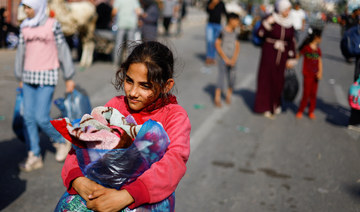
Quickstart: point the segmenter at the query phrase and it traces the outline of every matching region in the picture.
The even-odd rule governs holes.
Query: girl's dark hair
[[[307,36],[299,47],[298,50],[300,51],[306,46],[312,42],[316,37],[321,37],[322,31],[322,30],[315,28],[309,28],[308,30],[308,34]]]
[[[230,19],[239,19],[240,21],[240,19],[239,15],[233,12],[232,12],[228,14],[227,17],[227,21],[228,23]]]
[[[131,64],[137,63],[141,63],[145,65],[148,71],[147,78],[149,82],[159,85],[162,94],[168,79],[173,78],[174,68],[174,59],[172,51],[166,46],[156,41],[145,41],[147,42],[133,44],[127,47],[133,49],[129,56],[125,61],[120,67],[120,69],[116,72],[116,76],[115,80],[114,85],[117,90],[123,89],[123,85],[125,80],[126,74]]]

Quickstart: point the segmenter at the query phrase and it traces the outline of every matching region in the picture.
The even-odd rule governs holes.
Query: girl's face
[[[314,41],[316,44],[320,44],[321,42],[321,37],[320,36],[316,36],[314,40]]]
[[[234,29],[236,29],[240,24],[240,20],[238,19],[230,19],[229,21],[229,25]]]
[[[290,7],[281,13],[284,18],[287,18],[289,16],[291,9],[291,7]]]
[[[159,87],[148,81],[147,77],[148,71],[146,67],[143,63],[134,63],[130,65],[125,77],[124,86],[125,95],[127,96],[128,102],[130,108],[135,111],[139,111],[146,107],[155,101],[159,97],[160,91]]]
[[[26,5],[24,5],[24,11],[28,18],[31,18],[35,17],[35,10],[30,7]]]

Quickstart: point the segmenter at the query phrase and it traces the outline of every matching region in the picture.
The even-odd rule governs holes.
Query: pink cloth
[[[23,27],[22,31],[26,45],[25,55],[24,70],[39,71],[47,70],[51,70],[59,68],[58,54],[56,44],[53,28],[54,24],[56,20],[52,18],[48,18],[45,24],[40,26],[34,27]]]
[[[118,96],[110,100],[105,106],[115,108],[126,117],[130,114],[135,118],[137,124],[142,124],[150,119],[161,123],[168,135],[170,140],[170,144],[165,154],[161,160],[155,163],[136,180],[130,184],[123,187],[122,189],[126,189],[136,201],[128,208],[133,209],[145,203],[153,203],[158,202],[166,198],[175,191],[178,184],[186,171],[186,165],[190,152],[190,136],[191,126],[190,121],[186,112],[179,104],[168,104],[158,109],[155,109],[151,111],[134,113],[128,110],[128,107],[124,96]],[[75,190],[71,188],[71,182],[78,177],[81,176],[81,172],[77,162],[76,156],[72,149],[66,159],[62,171],[62,176],[65,186],[67,187],[70,194],[76,194]]]

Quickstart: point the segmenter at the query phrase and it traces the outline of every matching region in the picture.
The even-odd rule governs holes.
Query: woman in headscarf
[[[23,89],[24,117],[25,133],[25,138],[28,149],[28,156],[26,160],[20,164],[20,169],[28,172],[43,167],[40,145],[40,139],[38,127],[51,138],[56,144],[57,150],[55,159],[60,162],[64,160],[71,146],[70,143],[66,143],[64,139],[53,127],[50,122],[50,110],[52,103],[52,98],[58,79],[58,72],[61,65],[63,72],[63,76],[66,82],[66,92],[72,92],[74,88],[74,82],[71,80],[75,72],[69,48],[66,43],[59,22],[52,18],[46,16],[47,0],[22,0],[27,18],[20,24],[20,31],[19,44],[17,50],[15,62],[15,76],[20,81],[20,85]]]
[[[262,21],[262,23],[257,33],[264,40],[258,74],[257,85],[257,89],[254,108],[254,112],[263,114],[265,117],[273,119],[275,114],[281,113],[281,98],[284,82],[284,76],[285,68],[292,65],[289,61],[290,58],[295,58],[295,49],[294,30],[289,13],[291,9],[291,3],[287,0],[278,0],[275,5],[275,12],[274,12]]]

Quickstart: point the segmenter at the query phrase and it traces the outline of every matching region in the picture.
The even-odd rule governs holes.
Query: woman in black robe
[[[281,98],[284,82],[284,73],[287,66],[292,66],[294,62],[289,62],[289,58],[295,58],[295,50],[294,29],[289,14],[291,7],[291,3],[287,0],[278,0],[276,3],[276,11],[263,20],[261,26],[258,30],[258,35],[264,39],[264,44],[263,42],[257,81],[257,89],[254,108],[254,112],[263,114],[266,118],[274,118],[274,115],[281,113]]]

